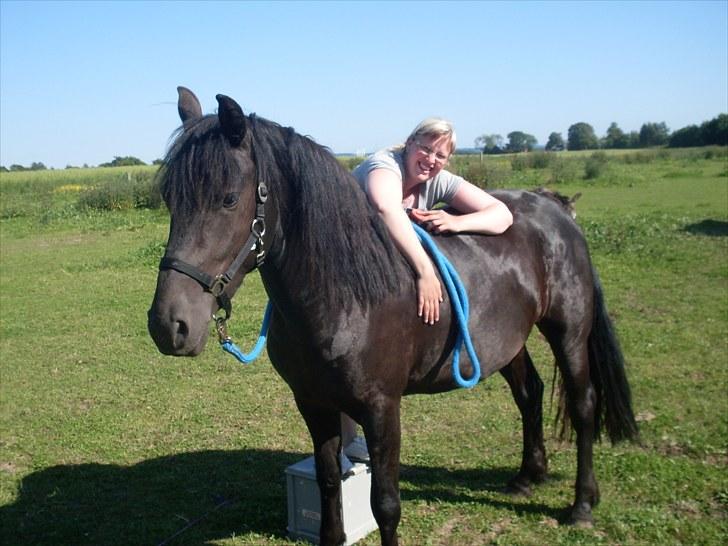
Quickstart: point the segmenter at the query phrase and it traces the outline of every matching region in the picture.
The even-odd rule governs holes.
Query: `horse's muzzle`
[[[174,356],[197,356],[203,351],[208,336],[206,327],[203,335],[193,335],[188,321],[179,316],[167,318],[160,314],[153,306],[148,312],[148,330],[157,347],[162,354]]]

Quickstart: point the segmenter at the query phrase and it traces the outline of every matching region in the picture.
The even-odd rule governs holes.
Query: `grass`
[[[269,545],[293,544],[285,538],[286,510],[284,468],[310,454],[310,440],[290,394],[265,357],[243,368],[212,345],[196,360],[161,357],[146,333],[146,311],[153,295],[157,263],[166,239],[167,219],[163,209],[135,208],[105,210],[81,206],[83,192],[114,182],[125,170],[100,169],[0,175],[0,541],[4,544],[159,544],[192,523],[168,544]],[[624,348],[643,445],[595,446],[595,469],[602,493],[593,530],[558,526],[558,514],[573,498],[575,446],[547,439],[551,478],[529,498],[510,498],[500,488],[517,469],[520,453],[520,418],[504,381],[495,376],[473,390],[405,398],[402,409],[401,543],[408,545],[515,544],[725,544],[728,539],[728,243],[728,162],[725,149],[608,153],[596,178],[584,178],[588,153],[567,153],[512,169],[511,158],[457,158],[452,168],[490,176],[491,185],[528,188],[543,185],[567,194],[584,193],[575,208],[586,235]],[[236,299],[231,332],[241,346],[250,347],[257,333],[266,299],[258,276],[252,276]],[[544,382],[550,384],[553,360],[538,333],[528,343]],[[360,542],[368,546],[379,544],[376,532]],[[557,170],[573,174],[552,182]]]

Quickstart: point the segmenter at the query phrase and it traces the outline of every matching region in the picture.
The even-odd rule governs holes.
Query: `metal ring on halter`
[[[263,218],[255,218],[252,222],[251,227],[251,233],[259,239],[265,234],[266,230],[265,222]]]
[[[268,190],[266,185],[262,182],[260,182],[257,187],[257,196],[258,200],[262,205],[266,202],[268,195]]]
[[[209,288],[209,292],[216,298],[220,296],[224,291],[226,287],[230,280],[226,275],[221,274],[216,276],[213,283]]]

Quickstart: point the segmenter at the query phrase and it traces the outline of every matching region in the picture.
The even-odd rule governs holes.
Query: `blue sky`
[[[565,135],[571,123],[589,122],[601,137],[613,120],[625,131],[638,130],[643,122],[666,122],[671,131],[728,112],[728,1],[702,2],[145,2],[25,2],[1,0],[0,5],[0,163],[6,166],[40,161],[51,167],[100,163],[131,154],[147,162],[162,157],[179,120],[176,109],[176,85],[186,85],[198,95],[207,114],[216,111],[215,93],[224,93],[236,99],[245,110],[295,128],[338,153],[377,149],[402,141],[421,118],[438,114],[454,121],[461,146],[470,147],[477,135],[520,130],[535,135],[542,145],[553,130]]]

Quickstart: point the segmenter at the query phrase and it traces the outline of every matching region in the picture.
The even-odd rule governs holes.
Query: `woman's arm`
[[[416,273],[417,279],[418,303],[418,316],[423,317],[423,322],[431,324],[439,320],[439,304],[442,300],[442,291],[431,261],[420,243],[402,206],[402,183],[394,173],[386,169],[375,169],[369,173],[367,181],[369,199],[376,209],[387,227],[395,244],[412,266]]]
[[[412,217],[420,223],[426,223],[427,228],[436,233],[455,232],[465,232],[491,234],[500,234],[507,230],[513,222],[513,217],[506,205],[471,183],[463,181],[449,204],[462,215],[452,215],[443,210],[432,210],[428,211],[412,210]]]

